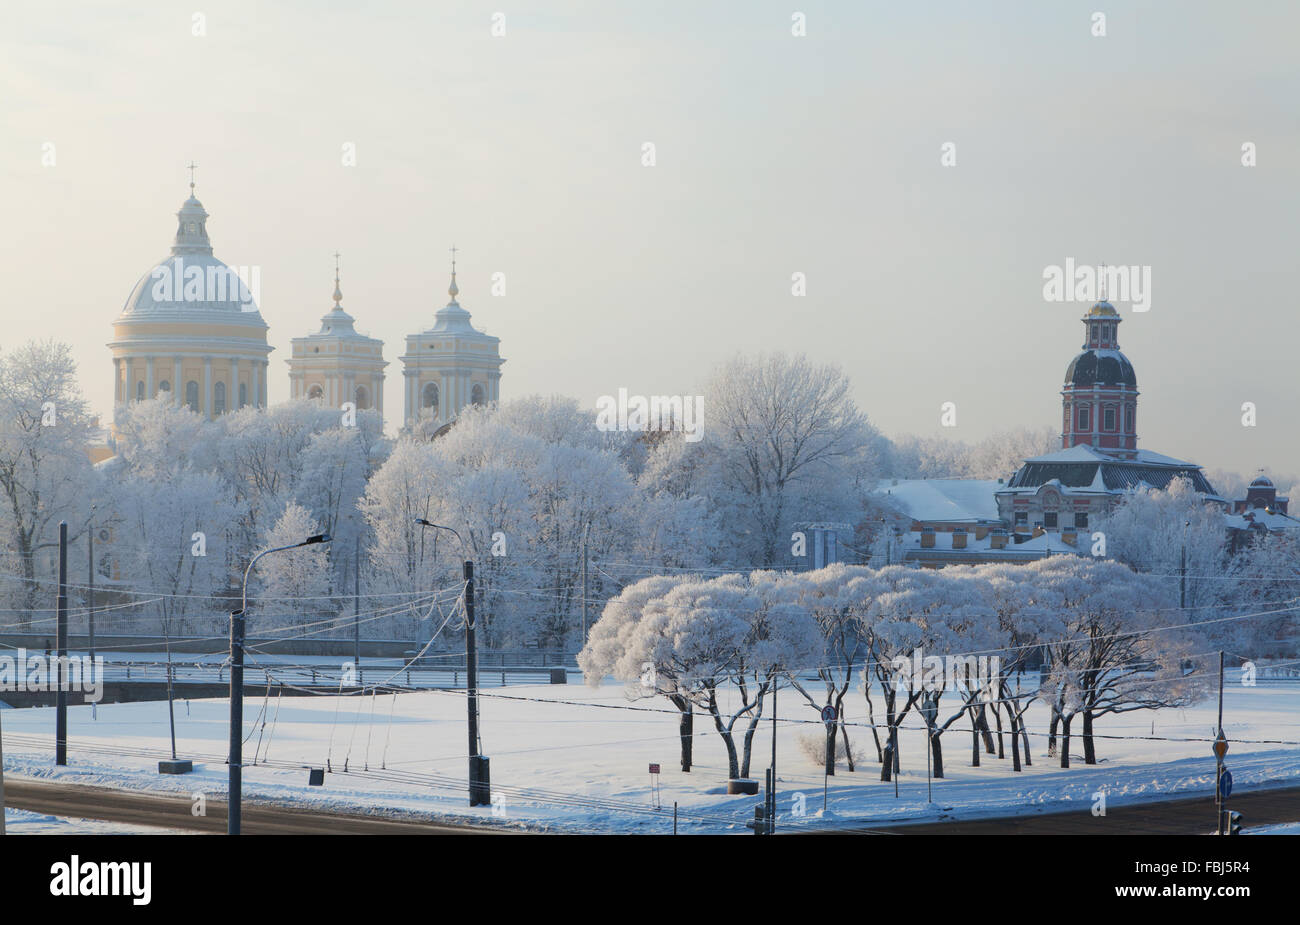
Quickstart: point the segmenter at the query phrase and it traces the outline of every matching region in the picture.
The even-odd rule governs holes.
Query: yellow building
[[[434,327],[406,337],[406,353],[400,357],[403,364],[405,421],[408,427],[418,422],[422,414],[428,412],[434,424],[445,425],[454,420],[466,405],[495,403],[499,400],[500,369],[505,360],[499,356],[499,339],[472,327],[470,313],[458,304],[455,263],[453,258],[448,304],[436,313]]]
[[[384,368],[387,364],[382,357],[383,341],[356,332],[354,325],[355,318],[344,312],[336,262],[334,307],[321,318],[321,329],[316,333],[292,339],[289,369],[291,398],[315,398],[337,408],[346,402],[354,402],[357,410],[374,409],[383,415]]]
[[[178,226],[170,257],[150,269],[134,287],[113,327],[113,340],[109,343],[114,365],[115,423],[124,403],[166,393],[210,419],[241,406],[266,404],[267,358],[272,349],[267,343],[267,328],[254,299],[260,276],[259,268],[231,268],[214,256],[206,229],[208,214],[194,195],[191,181],[191,194],[177,214]]]

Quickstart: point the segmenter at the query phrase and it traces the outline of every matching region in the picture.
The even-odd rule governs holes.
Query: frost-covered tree
[[[84,532],[90,507],[91,466],[85,449],[91,423],[76,378],[76,369],[68,345],[50,340],[34,341],[0,356],[0,556],[18,581],[6,581],[5,597],[23,629],[29,627],[32,612],[40,606],[44,596],[41,581],[48,576],[54,563],[51,551],[58,546],[59,521],[67,520],[70,543]]]
[[[750,358],[738,356],[721,367],[705,390],[707,427],[721,454],[719,500],[738,561],[765,567],[788,561],[789,539],[794,522],[855,519],[871,471],[879,474],[884,442],[852,400],[849,378],[837,366],[815,364],[806,357],[778,353]]]
[[[256,566],[263,590],[260,607],[264,612],[297,614],[317,612],[331,591],[328,547],[324,544],[315,544],[263,557]],[[265,534],[261,548],[276,548],[299,543],[308,537],[321,533],[320,525],[307,509],[291,500],[274,524]]]

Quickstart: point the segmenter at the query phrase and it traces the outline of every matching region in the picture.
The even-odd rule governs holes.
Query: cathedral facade
[[[195,196],[192,176],[189,195],[177,213],[178,223],[170,256],[153,267],[136,283],[114,323],[109,345],[113,362],[114,429],[128,403],[161,396],[210,419],[247,406],[267,406],[269,328],[256,305],[258,271],[230,267],[215,257],[207,229],[208,213]],[[407,336],[402,357],[404,394],[400,426],[434,432],[454,421],[464,407],[498,402],[502,360],[498,339],[472,326],[470,313],[459,305],[453,247],[449,303],[435,313],[433,326]],[[318,400],[334,408],[353,402],[357,410],[373,409],[383,414],[384,369],[383,342],[357,331],[354,318],[343,309],[336,254],[334,306],[321,317],[319,330],[293,339],[288,364],[290,398]]]
[[[246,405],[265,406],[268,362],[267,326],[259,312],[246,276],[215,258],[206,226],[209,215],[194,195],[192,182],[190,195],[177,214],[178,224],[170,257],[157,264],[136,283],[114,324],[110,344],[114,369],[115,422],[125,402],[163,396],[209,418]]]

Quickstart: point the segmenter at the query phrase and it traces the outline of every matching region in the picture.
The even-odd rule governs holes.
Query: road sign
[[[1221,729],[1213,745],[1213,752],[1217,758],[1221,761],[1230,748],[1227,741]]]
[[[1219,778],[1220,782],[1219,787],[1221,798],[1225,800],[1229,797],[1232,791],[1232,776],[1229,770],[1224,768]]]
[[[836,708],[832,705],[825,705],[821,711],[821,718],[824,723],[828,725],[833,724],[837,718],[837,713]]]
[[[649,766],[649,774],[660,774],[660,764],[656,763],[650,763]]]

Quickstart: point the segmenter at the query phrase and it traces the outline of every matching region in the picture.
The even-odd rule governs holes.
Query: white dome
[[[246,280],[214,255],[206,229],[207,212],[192,194],[177,213],[178,225],[171,255],[150,268],[134,286],[123,307],[122,315],[184,315],[187,320],[196,316],[219,315],[224,320],[233,321],[235,315],[248,315],[243,321],[261,320],[255,300]]]

